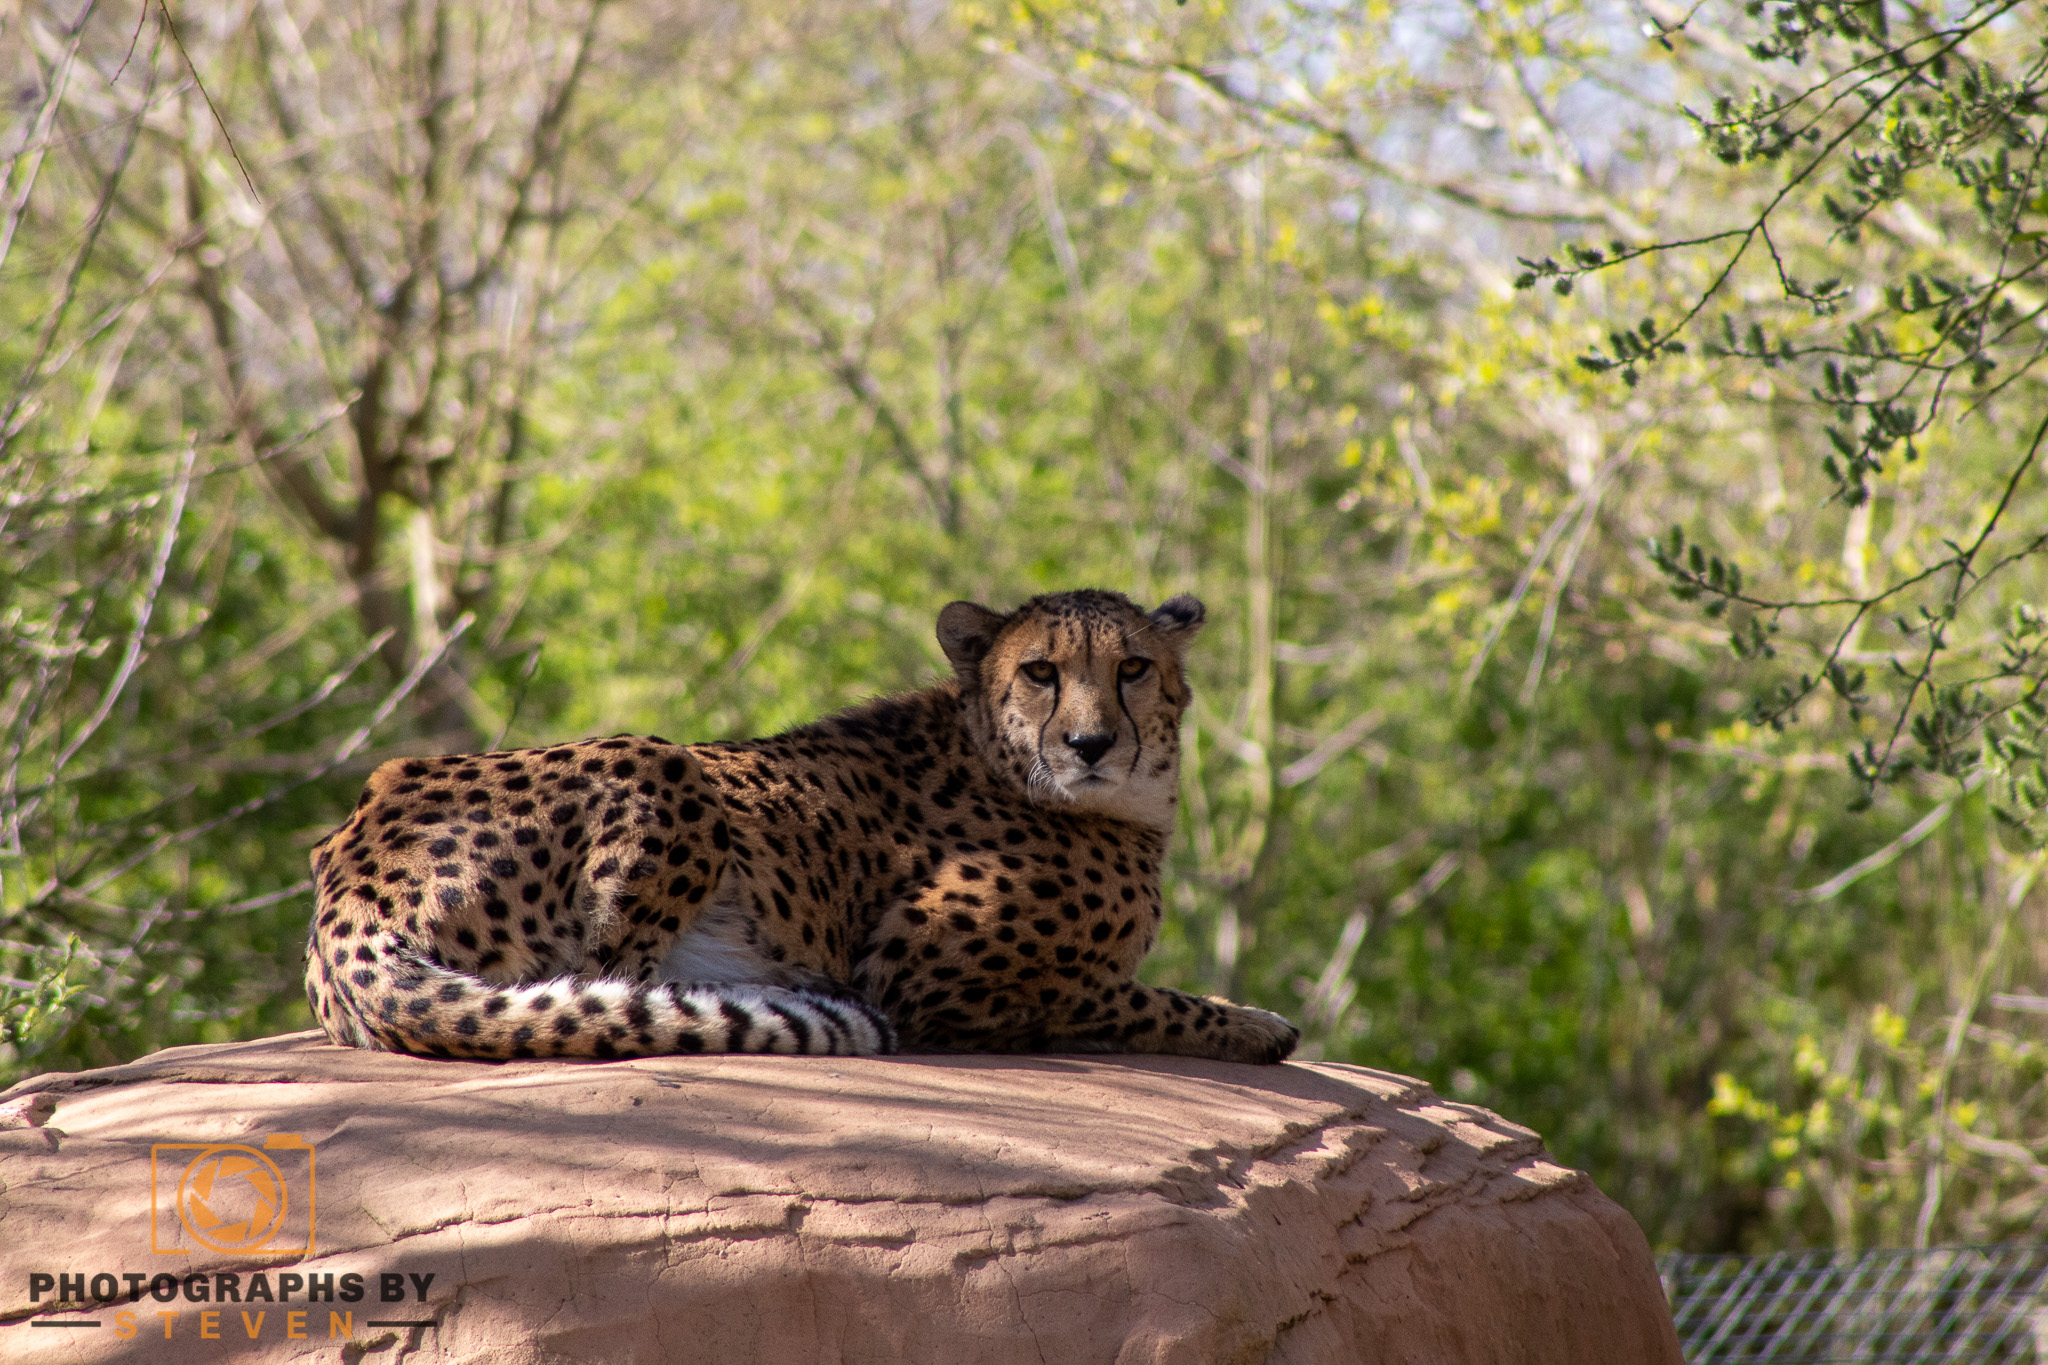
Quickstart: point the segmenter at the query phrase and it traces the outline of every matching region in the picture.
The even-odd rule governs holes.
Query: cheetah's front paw
[[[1222,1010],[1225,1016],[1216,1039],[1218,1049],[1215,1054],[1219,1059],[1257,1064],[1273,1064],[1283,1061],[1293,1052],[1299,1041],[1299,1030],[1282,1016],[1259,1008],[1237,1005],[1212,997],[1212,1002]]]

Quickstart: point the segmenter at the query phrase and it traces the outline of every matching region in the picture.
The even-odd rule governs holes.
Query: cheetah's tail
[[[319,972],[325,992],[312,990],[314,1009],[332,1040],[344,1045],[430,1056],[502,1060],[547,1057],[617,1058],[689,1053],[759,1053],[854,1055],[896,1052],[898,1036],[886,1017],[865,1002],[752,983],[641,984],[617,979],[566,977],[501,987],[441,966],[409,950],[388,950],[365,983],[363,970]]]

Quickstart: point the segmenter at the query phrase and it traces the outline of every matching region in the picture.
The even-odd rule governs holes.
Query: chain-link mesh
[[[1659,1265],[1687,1365],[1847,1365],[2048,1365],[2048,1302],[2042,1294],[2048,1276],[2048,1245],[2012,1245],[1859,1252],[1791,1252],[1760,1256],[1667,1255]]]

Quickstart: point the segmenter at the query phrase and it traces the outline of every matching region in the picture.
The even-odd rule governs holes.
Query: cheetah
[[[351,818],[313,850],[317,902],[307,954],[312,1012],[334,1043],[441,1058],[621,1057],[700,1052],[1121,1051],[1275,1064],[1293,1051],[1298,1031],[1271,1012],[1138,983],[1134,976],[1161,923],[1160,874],[1177,800],[1180,720],[1191,696],[1183,659],[1205,616],[1198,599],[1178,595],[1149,613],[1114,591],[1080,590],[1036,597],[1006,615],[960,600],[939,613],[936,635],[955,677],[928,689],[876,700],[768,739],[683,745],[631,735],[509,752],[392,760],[375,769]]]

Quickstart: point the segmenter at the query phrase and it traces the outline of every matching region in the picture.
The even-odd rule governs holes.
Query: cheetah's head
[[[950,603],[938,617],[937,636],[958,677],[968,725],[990,771],[1013,780],[1032,800],[1170,829],[1177,792],[1180,718],[1192,696],[1183,669],[1185,651],[1204,619],[1204,606],[1193,596],[1177,595],[1149,614],[1115,592],[1084,590],[1036,597],[1006,616],[963,600]]]

